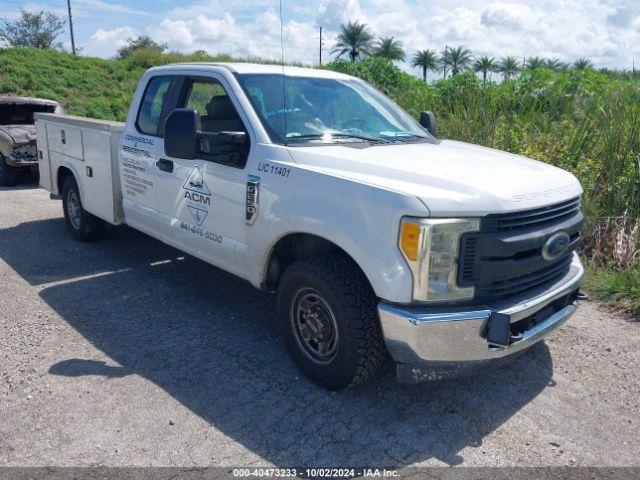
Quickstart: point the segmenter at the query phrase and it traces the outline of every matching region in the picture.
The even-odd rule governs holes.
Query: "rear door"
[[[127,223],[149,234],[161,234],[158,220],[158,187],[156,179],[156,164],[163,152],[164,121],[169,107],[169,99],[177,77],[168,75],[150,77],[140,102],[135,122],[124,131],[120,148],[120,172],[124,207]]]
[[[167,241],[204,260],[241,276],[245,276],[243,256],[246,248],[246,199],[247,177],[245,171],[246,157],[240,162],[230,162],[224,154],[202,154],[194,160],[170,157],[163,153],[161,161],[170,162],[170,167],[158,168],[156,172],[159,191],[163,193],[158,198],[159,215],[164,228],[164,234]],[[212,74],[206,77],[183,77],[177,87],[175,107],[195,109],[201,117],[202,130],[207,132],[226,131],[247,131],[236,106],[237,102],[230,93],[230,89],[222,77]]]

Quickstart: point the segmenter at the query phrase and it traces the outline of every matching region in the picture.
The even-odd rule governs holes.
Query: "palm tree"
[[[535,56],[530,58],[526,61],[525,68],[529,70],[534,70],[545,67],[545,65],[546,61],[542,58]]]
[[[550,58],[552,59],[545,59],[544,62],[544,66],[549,69],[553,71],[559,71],[563,69],[563,64],[559,59],[555,58]]]
[[[509,56],[502,58],[498,64],[498,71],[502,73],[505,80],[510,79],[513,75],[518,73],[521,69],[520,63],[517,57]]]
[[[461,46],[455,48],[447,47],[442,54],[440,61],[441,64],[446,76],[447,69],[451,71],[451,75],[454,76],[468,67],[472,60],[472,56],[471,51]]]
[[[337,41],[333,49],[332,53],[337,53],[338,59],[347,53],[352,62],[355,62],[359,57],[370,54],[372,50],[373,37],[367,25],[363,23],[349,21],[346,25],[342,24],[340,33],[337,38]]]
[[[593,68],[593,65],[590,58],[584,57],[577,59],[573,64],[573,68],[576,70],[583,70],[587,68]]]
[[[378,43],[375,48],[374,52],[375,56],[381,57],[393,61],[405,61],[405,53],[402,47],[402,42],[397,40],[392,36],[390,37],[380,38]]]
[[[494,57],[483,56],[476,58],[473,64],[473,68],[475,72],[482,72],[483,76],[483,81],[486,81],[488,73],[494,72],[496,69],[496,63]]]
[[[436,71],[438,67],[438,56],[436,51],[428,49],[416,52],[413,57],[411,65],[415,68],[422,68],[423,79],[426,83],[427,80],[427,71]]]

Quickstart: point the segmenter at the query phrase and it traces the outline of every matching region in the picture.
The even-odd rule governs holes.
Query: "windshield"
[[[385,96],[363,81],[305,77],[284,77],[285,89],[283,89],[283,76],[275,74],[249,74],[238,76],[240,82],[274,143],[291,145],[314,143],[374,142],[389,143],[427,140],[433,138],[414,119]],[[283,95],[286,100],[286,107],[283,103]]]

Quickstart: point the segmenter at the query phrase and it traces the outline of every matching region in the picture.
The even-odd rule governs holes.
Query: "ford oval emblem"
[[[542,249],[542,255],[545,260],[552,261],[561,257],[568,251],[570,240],[570,238],[568,234],[564,232],[560,232],[551,236],[545,243]]]

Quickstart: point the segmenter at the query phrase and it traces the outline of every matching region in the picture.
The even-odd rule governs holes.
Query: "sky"
[[[282,0],[282,36],[285,60],[317,65],[319,53],[319,27],[323,27],[324,44],[323,61],[329,58],[341,23],[356,20],[367,23],[376,37],[392,36],[401,41],[409,57],[416,50],[428,48],[440,51],[447,46],[464,45],[476,55],[529,57],[533,56],[556,57],[565,62],[589,56],[597,67],[631,68],[633,60],[640,67],[640,0],[428,0]],[[186,52],[205,50],[212,54],[224,53],[242,57],[282,58],[280,4],[278,0],[199,0],[195,1],[161,0],[71,0],[76,40],[84,55],[110,57],[131,37],[147,35],[175,50]],[[53,11],[66,18],[66,0],[0,0],[0,17],[16,17],[20,9]],[[66,48],[71,49],[67,33],[62,40]]]

